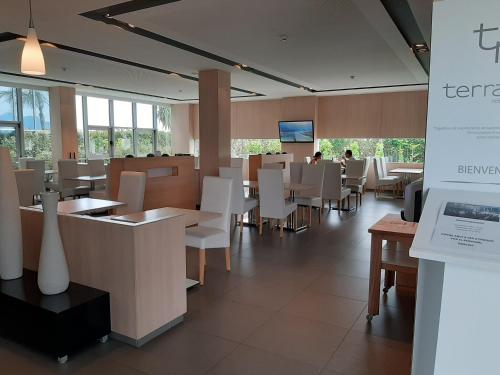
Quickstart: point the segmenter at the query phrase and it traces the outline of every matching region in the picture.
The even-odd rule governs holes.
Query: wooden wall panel
[[[310,97],[299,97],[279,99],[242,102],[232,102],[232,139],[278,139],[277,121],[282,120],[288,120],[311,119],[315,120],[315,132],[316,138],[359,138],[398,137],[405,138],[416,137],[421,138],[425,137],[427,106],[427,91],[412,91],[406,92]],[[288,145],[283,149],[289,152],[294,152],[298,161],[305,145]],[[191,120],[193,127],[193,134],[197,139],[197,105],[192,105]]]
[[[113,158],[108,168],[108,172],[110,175],[110,193],[111,199],[117,200],[121,171],[132,171],[145,172],[149,169],[162,168],[177,167],[178,174],[174,176],[150,177],[146,179],[146,187],[144,201],[144,210],[169,206],[173,207],[194,209],[196,207],[198,191],[198,181],[194,167],[194,157],[186,156],[181,156],[177,157],[131,158]]]
[[[426,131],[427,103],[427,91],[414,91],[412,92],[386,93],[382,95],[382,121],[381,136],[388,138],[424,138]]]
[[[368,94],[364,95],[332,96],[319,98],[318,113],[319,120],[318,138],[359,138],[378,137],[380,133],[382,118],[382,99],[380,94]]]

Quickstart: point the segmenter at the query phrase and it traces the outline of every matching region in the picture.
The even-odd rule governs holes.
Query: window
[[[17,121],[17,96],[15,88],[5,87],[0,86],[0,122],[13,121]]]
[[[109,133],[107,129],[97,129],[93,128],[88,130],[89,144],[88,155],[92,158],[105,158],[109,157]]]
[[[246,158],[252,154],[265,154],[269,152],[274,154],[281,151],[281,144],[279,140],[275,139],[232,139],[231,144],[231,151],[232,157],[242,157]]]
[[[50,120],[49,93],[46,91],[27,89],[22,89],[22,97],[24,140],[24,152],[25,156],[41,160],[47,160],[51,165],[52,161],[52,154],[51,131]]]
[[[148,129],[153,129],[153,110],[152,105],[147,104],[137,103],[137,128]]]
[[[6,147],[10,152],[11,159],[13,160],[17,159],[18,155],[16,128],[9,126],[4,126],[0,125],[0,147]]]
[[[82,96],[78,95],[76,97],[76,114],[77,126],[78,150],[79,158],[83,160],[86,159],[85,136],[84,128],[83,111],[83,100]]]
[[[157,132],[157,150],[164,154],[172,155],[172,146],[171,123],[171,107],[168,105],[159,105],[156,109],[156,116],[157,122],[156,126]]]
[[[79,150],[80,158],[89,157],[123,157],[130,154],[140,156],[144,156],[157,150],[163,153],[171,153],[172,148],[170,127],[171,119],[171,110],[170,105],[155,105],[144,103],[137,103],[132,101],[90,97],[83,95],[76,95],[76,110]]]
[[[425,140],[420,138],[410,138],[406,139],[320,139],[320,150],[323,154],[323,159],[340,159],[347,149],[352,150],[354,158],[374,157],[386,157],[388,161],[392,162],[413,163],[422,163],[424,160],[425,144]]]
[[[51,123],[50,116],[49,94],[47,90],[43,90],[23,88],[4,87],[0,86],[0,146],[4,146],[9,148],[13,159],[23,156],[31,157],[41,160],[47,160],[49,169],[52,165]]]
[[[89,126],[109,126],[109,104],[108,99],[91,97],[87,97],[87,102],[88,122]]]

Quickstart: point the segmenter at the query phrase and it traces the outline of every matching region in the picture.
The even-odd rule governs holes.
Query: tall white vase
[[[22,237],[21,220],[19,204],[19,198],[15,176],[13,171],[10,153],[7,148],[0,148],[0,278],[6,280],[16,279],[22,276],[23,272],[23,252]]]
[[[44,219],[43,226],[43,235],[39,261],[38,276],[38,286],[43,294],[50,295],[61,293],[67,289],[69,284],[69,273],[65,255],[59,230],[57,212],[59,193],[55,192],[41,193]]]

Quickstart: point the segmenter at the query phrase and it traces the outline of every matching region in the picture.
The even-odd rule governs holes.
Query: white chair
[[[362,159],[360,160],[346,160],[346,187],[350,189],[352,194],[353,192],[356,196],[356,209],[358,206],[358,198],[359,200],[359,205],[362,206],[362,198],[365,182],[366,184],[366,178],[364,177],[365,167],[367,163],[367,159]]]
[[[45,160],[27,160],[26,165],[27,169],[31,169],[34,170],[34,181],[35,195],[39,195],[41,193],[46,191],[45,184]]]
[[[77,196],[88,195],[90,191],[90,187],[86,186],[80,186],[78,181],[67,180],[68,178],[77,177],[78,175],[78,165],[76,160],[72,159],[63,159],[58,161],[58,183],[56,189],[60,194],[63,199],[67,197],[73,196]]]
[[[290,181],[292,184],[295,183],[301,183],[302,179],[302,170],[303,166],[308,164],[302,162],[291,162],[290,165]]]
[[[125,207],[120,207],[115,210],[115,215],[124,215],[143,211],[144,196],[146,181],[146,174],[142,172],[122,171],[120,177],[120,182],[117,200],[127,204]]]
[[[259,227],[259,234],[262,235],[263,225],[263,218],[274,219],[279,220],[280,228],[280,237],[283,237],[284,224],[288,216],[297,210],[297,204],[288,202],[285,201],[284,185],[283,173],[275,169],[258,169],[259,201],[260,212]]]
[[[318,219],[321,224],[321,219],[323,204],[323,193],[324,177],[325,165],[315,165],[309,164],[302,167],[302,184],[314,185],[314,186],[306,191],[295,194],[295,202],[299,206],[305,206],[309,207],[309,226],[312,226],[312,208],[318,208]]]
[[[363,160],[365,160],[365,167],[363,173],[364,182],[363,187],[363,194],[366,190],[366,183],[368,178],[368,174],[371,163],[372,158],[371,157],[367,157]]]
[[[274,169],[283,170],[284,168],[283,164],[279,162],[275,163],[266,163],[262,165],[262,168],[265,169]]]
[[[19,169],[30,169],[27,166],[27,161],[34,160],[36,160],[32,157],[20,157],[19,160]]]
[[[25,207],[33,205],[34,201],[34,197],[37,193],[36,191],[35,172],[31,170],[27,169],[19,169],[14,171],[17,185],[19,200],[20,205]]]
[[[204,285],[205,281],[206,249],[221,248],[225,248],[226,271],[231,271],[230,248],[230,243],[231,199],[227,198],[232,196],[232,189],[233,181],[225,178],[205,176],[203,180],[201,207],[202,211],[216,212],[222,214],[221,218],[214,219],[197,226],[186,229],[186,246],[194,247],[199,249],[199,280],[201,285]]]
[[[392,187],[393,193],[396,197],[396,192],[401,182],[401,178],[397,176],[390,176],[384,175],[384,169],[385,163],[383,163],[381,158],[374,158],[375,182],[376,182],[375,195],[376,197],[380,197],[381,193],[385,190],[386,187]]]
[[[331,201],[336,201],[339,212],[344,204],[346,197],[348,201],[348,209],[350,209],[350,202],[349,197],[351,193],[351,190],[342,186],[342,167],[340,162],[332,162],[324,165],[325,170],[324,177],[323,199],[328,200],[329,202],[329,207],[331,210]]]
[[[232,189],[231,208],[231,213],[240,217],[240,232],[244,231],[243,230],[243,222],[244,214],[248,212],[257,207],[258,203],[257,199],[253,198],[246,198],[244,189],[243,184],[243,180],[242,169],[237,167],[219,167],[219,176],[222,178],[232,179],[233,183]]]
[[[231,158],[230,163],[230,167],[235,168],[243,168],[243,158]]]
[[[304,162],[308,164],[312,163],[311,162],[311,157],[307,156],[308,157],[304,157]]]
[[[88,162],[89,172],[91,176],[101,176],[106,174],[104,160],[100,159],[91,159],[93,160],[88,160]]]

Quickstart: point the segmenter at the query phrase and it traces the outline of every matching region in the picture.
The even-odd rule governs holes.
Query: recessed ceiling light
[[[172,72],[168,74],[170,76],[176,78],[180,78],[180,75],[174,72]]]
[[[355,75],[351,75],[350,78],[350,79],[354,79],[357,77]]]
[[[281,42],[287,42],[288,38],[288,36],[286,35],[280,35],[280,38]]]
[[[249,66],[245,64],[240,65],[244,68],[247,68]]]
[[[128,26],[132,28],[135,28],[135,25],[129,23]]]

